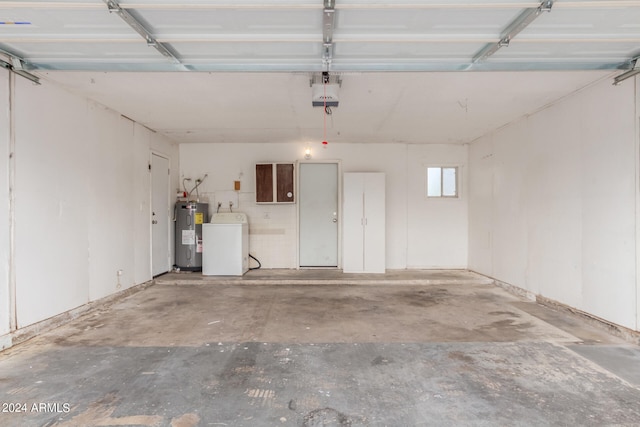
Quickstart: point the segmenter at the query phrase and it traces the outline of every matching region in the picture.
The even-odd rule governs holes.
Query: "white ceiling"
[[[323,108],[311,108],[310,77],[324,70],[341,77],[340,104],[327,119],[328,137],[331,141],[371,142],[460,143],[472,140],[604,77],[610,78],[635,65],[640,54],[640,0],[544,0],[408,0],[404,1],[356,0],[126,0],[0,1],[0,65],[62,84],[180,142],[249,142],[319,140],[323,137]]]
[[[598,79],[612,75],[610,71],[545,72],[426,73],[353,73],[342,76],[342,86],[339,92],[340,103],[327,118],[327,138],[331,142],[465,143],[538,109]],[[311,107],[310,75],[303,73],[141,73],[47,72],[40,75],[95,100],[179,142],[321,142],[324,136],[323,108]]]

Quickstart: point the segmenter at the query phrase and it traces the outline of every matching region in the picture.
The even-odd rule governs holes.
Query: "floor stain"
[[[192,413],[188,413],[181,416],[177,418],[174,418],[171,422],[171,427],[193,427],[197,426],[200,421],[200,417],[196,414]]]
[[[377,356],[371,363],[371,365],[374,366],[387,365],[391,363],[393,363],[393,359],[381,356]]]
[[[239,346],[232,352],[231,356],[227,362],[223,372],[220,376],[221,382],[228,386],[242,386],[255,374],[256,358],[260,348],[260,344],[256,343],[247,343]]]
[[[480,326],[474,330],[480,332],[485,331],[489,332],[496,331],[500,331],[500,335],[502,339],[517,340],[526,334],[529,329],[534,328],[534,324],[530,322],[524,322],[520,323],[515,319],[504,319]]]
[[[346,415],[332,408],[323,408],[321,409],[317,409],[308,413],[303,420],[303,427],[335,426],[340,427],[352,427],[352,420]]]
[[[450,297],[450,293],[446,289],[436,288],[437,289],[420,290],[409,292],[400,292],[395,296],[403,301],[405,304],[416,307],[428,307],[442,303],[446,299]]]
[[[505,315],[513,317],[520,317],[520,315],[516,313],[509,311],[492,311],[487,314],[491,315],[495,315],[496,316],[501,315]]]
[[[139,415],[120,417],[111,417],[116,408],[116,394],[110,393],[98,401],[93,403],[82,413],[73,417],[69,420],[54,424],[52,427],[74,427],[97,426],[127,426],[132,425],[152,427],[160,426],[163,420],[161,416],[145,415]]]
[[[469,364],[474,363],[474,359],[471,357],[459,351],[453,351],[448,353],[448,358],[450,359],[462,361]]]

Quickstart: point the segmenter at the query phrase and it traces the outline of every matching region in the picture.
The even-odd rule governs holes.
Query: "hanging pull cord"
[[[327,113],[326,94],[326,90],[327,80],[323,79],[323,88],[324,92],[323,101],[324,106],[323,121],[323,134],[324,138],[322,144],[324,148],[326,148],[328,144],[327,137],[327,127],[326,123]]]
[[[328,70],[322,73],[323,93],[323,107],[324,112],[323,117],[323,134],[324,140],[323,138],[322,144],[323,148],[326,148],[328,144],[327,137],[327,118],[328,112],[326,90],[327,85],[330,80],[330,76]]]

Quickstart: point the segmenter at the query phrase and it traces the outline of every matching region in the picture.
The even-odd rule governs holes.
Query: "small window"
[[[458,197],[457,174],[457,167],[427,167],[427,197]]]

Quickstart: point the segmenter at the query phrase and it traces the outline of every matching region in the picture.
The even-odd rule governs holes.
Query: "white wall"
[[[9,175],[10,171],[9,148],[10,129],[9,122],[9,71],[0,68],[0,166],[0,261],[0,337],[10,331],[10,307],[9,284],[10,240],[9,205]],[[4,346],[0,338],[0,348],[1,350]]]
[[[15,253],[18,326],[21,327],[49,317],[88,302],[89,290],[87,286],[89,282],[89,237],[87,233],[90,209],[89,175],[92,165],[89,146],[91,142],[87,119],[87,102],[80,102],[72,95],[55,89],[48,85],[36,86],[24,79],[17,79],[15,112],[16,158],[16,232]]]
[[[150,258],[149,163],[150,149],[163,150],[177,165],[179,152],[176,145],[100,105],[72,94],[46,82],[38,87],[23,79],[16,79],[15,133],[16,137],[16,241],[15,245],[16,297],[18,327],[29,325],[86,303],[151,279]],[[177,186],[177,170],[171,180]],[[122,277],[117,276],[118,269],[123,271]]]
[[[386,261],[388,269],[401,269],[412,267],[464,268],[466,264],[466,249],[467,233],[466,222],[467,206],[464,200],[457,203],[428,203],[422,195],[426,171],[423,164],[454,163],[465,169],[467,148],[463,146],[437,145],[416,146],[398,143],[388,144],[330,143],[327,149],[316,143],[311,146],[313,160],[341,160],[342,172],[386,172]],[[238,209],[248,214],[250,226],[250,252],[260,260],[265,268],[296,268],[296,205],[255,205],[255,163],[263,161],[294,161],[303,159],[305,144],[278,143],[244,144],[211,143],[207,144],[184,144],[180,146],[180,170],[182,176],[194,179],[209,175],[200,188],[202,196],[209,198],[211,213],[215,208],[215,192],[233,190],[233,182],[241,175],[242,187]],[[446,226],[424,226],[419,232],[438,237],[424,239],[418,236],[407,237],[415,231],[408,231],[408,221],[419,222],[424,214],[435,221],[447,218]],[[410,192],[415,201],[408,201]],[[442,248],[446,237],[448,243]]]
[[[133,174],[133,123],[118,114],[99,105],[90,103],[89,110],[88,125],[90,130],[112,129],[110,133],[99,132],[91,136],[92,146],[89,154],[91,173],[103,178],[89,180],[88,209],[88,216],[90,223],[88,227],[89,253],[89,300],[100,298],[118,290],[118,280],[120,280],[120,288],[127,288],[134,284],[134,247],[132,238],[134,234],[132,209],[134,192],[130,185],[133,181]],[[122,269],[122,276],[118,278],[117,271]]]
[[[467,145],[410,145],[408,151],[407,215],[408,219],[407,228],[408,249],[407,264],[408,268],[467,268],[468,213],[467,164],[468,149]],[[426,170],[427,166],[458,166],[459,198],[426,198]]]
[[[636,266],[636,130],[635,95],[632,81],[615,88],[609,79],[589,88],[473,143],[470,148],[469,268],[497,279],[630,328],[637,329]]]

